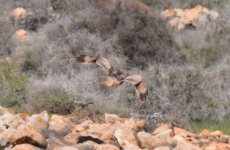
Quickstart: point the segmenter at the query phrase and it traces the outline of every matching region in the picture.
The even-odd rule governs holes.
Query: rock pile
[[[98,123],[88,119],[79,122],[72,116],[67,116],[53,115],[49,116],[47,112],[44,112],[30,116],[26,114],[14,114],[1,107],[0,110],[0,144],[3,149],[8,150],[40,150],[44,149],[59,150],[118,150],[122,149],[125,150],[203,150],[230,150],[230,135],[225,135],[219,131],[211,132],[208,130],[204,130],[200,133],[196,134],[181,128],[165,124],[159,126],[151,133],[144,131],[144,120],[129,118],[131,119],[122,118],[112,114],[105,114],[105,121],[102,123]]]
[[[215,10],[210,10],[207,8],[200,5],[197,5],[197,6],[191,9],[184,9],[186,10],[181,9],[177,9],[171,8],[166,10],[162,12],[162,16],[168,20],[169,25],[179,30],[182,30],[186,28],[184,27],[191,25],[195,27],[200,27],[205,25],[210,21],[216,21],[219,16],[218,12],[214,11]]]

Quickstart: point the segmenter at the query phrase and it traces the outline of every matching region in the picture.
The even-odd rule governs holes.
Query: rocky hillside
[[[40,150],[44,149],[53,150],[129,150],[230,150],[230,135],[225,135],[220,131],[211,132],[205,128],[201,133],[196,134],[179,127],[175,123],[169,124],[158,124],[156,128],[151,132],[145,132],[145,121],[140,119],[128,118],[120,118],[119,116],[112,114],[105,114],[103,121],[94,121],[89,118],[78,119],[73,116],[64,116],[53,114],[50,115],[46,112],[30,115],[24,113],[16,114],[13,113],[8,110],[1,107],[0,110],[0,144],[3,150]]]

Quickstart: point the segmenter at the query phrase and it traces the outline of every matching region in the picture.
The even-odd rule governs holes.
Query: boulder
[[[166,124],[164,124],[159,126],[151,133],[154,135],[161,133],[164,131],[168,130],[169,128],[170,130],[170,125]]]
[[[49,130],[52,130],[56,132],[61,134],[65,134],[69,132],[71,129],[73,124],[70,119],[71,118],[68,118],[63,116],[57,115],[52,115],[49,121]]]
[[[179,143],[178,143],[176,147],[175,146],[174,150],[203,150],[197,146],[192,144],[188,142],[181,142]]]
[[[17,145],[11,149],[7,149],[10,150],[43,150],[37,147],[35,147],[29,144],[19,144],[21,145]]]
[[[19,8],[15,8],[12,12],[11,15],[16,19],[18,19],[25,16],[27,12],[26,9],[25,9],[21,7],[17,7]]]
[[[110,124],[116,123],[122,120],[121,119],[121,118],[114,114],[111,114],[105,113],[105,123],[112,123]]]
[[[79,149],[73,146],[60,146],[62,147],[58,146],[52,149],[55,150],[79,150]]]
[[[19,144],[30,144],[40,148],[46,148],[47,146],[46,140],[43,135],[36,130],[31,126],[25,125],[27,126],[21,126],[21,127],[17,129],[11,128],[7,128],[9,129],[4,130],[2,134],[0,134],[0,141],[1,145],[5,146]]]
[[[120,128],[117,128],[115,132],[115,136],[117,140],[121,147],[125,148],[124,149],[129,145],[138,145],[138,142],[136,138],[136,132],[132,130],[133,129],[118,127]]]
[[[154,138],[154,136],[152,134],[144,132],[145,131],[140,131],[142,132],[138,132],[137,135],[138,140],[141,148],[143,148],[152,149],[156,147],[161,146],[161,143],[163,143],[156,138]]]
[[[90,124],[89,126],[89,130],[88,128],[87,133],[99,136],[100,138],[107,130],[108,132],[108,128],[109,129],[111,125],[109,124]]]
[[[158,147],[153,150],[169,150],[171,149],[167,146],[160,146],[162,147]]]
[[[20,40],[25,40],[27,38],[28,32],[27,31],[23,29],[20,29],[15,32],[16,37]]]
[[[8,112],[5,112],[1,117],[0,115],[0,119],[2,123],[6,126],[8,127],[6,128],[17,128],[25,123],[25,121],[18,116]]]
[[[104,132],[104,133],[101,137],[102,140],[106,143],[109,141],[114,139],[116,137],[114,135],[117,128],[117,126],[118,125],[114,124],[110,126],[108,130]]]
[[[28,118],[27,122],[25,123],[28,125],[30,125],[34,127],[35,129],[40,130],[44,130],[48,129],[48,125],[49,117],[47,111],[45,111],[39,114],[35,114]]]
[[[81,132],[86,130],[89,129],[89,126],[94,123],[93,122],[92,120],[85,120],[87,121],[83,121],[82,123],[75,125],[73,125],[72,132]]]
[[[115,146],[108,144],[100,144],[102,145],[97,145],[96,148],[96,150],[119,150],[119,148]]]

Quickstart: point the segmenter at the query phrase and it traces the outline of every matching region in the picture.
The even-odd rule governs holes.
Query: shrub
[[[15,64],[6,62],[0,64],[0,83],[5,83],[2,85],[2,89],[1,90],[7,89],[7,92],[6,92],[4,97],[1,97],[0,102],[2,106],[14,108],[15,110],[19,111],[26,99],[25,98],[28,89],[29,77],[25,74],[21,73],[19,68],[17,64]]]
[[[43,88],[39,90],[32,90],[28,95],[28,101],[26,106],[24,106],[27,111],[33,112],[37,112],[37,113],[45,110],[51,113],[62,114],[70,114],[73,110],[73,103],[71,100],[69,95],[63,89],[56,87],[48,86],[50,87]]]

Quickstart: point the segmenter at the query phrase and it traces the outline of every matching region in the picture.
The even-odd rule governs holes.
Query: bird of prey
[[[106,58],[102,57],[98,57],[87,55],[82,55],[77,57],[76,58],[76,62],[82,64],[88,64],[95,63],[102,68],[102,69],[106,74],[108,76],[106,80],[102,82],[103,85],[109,88],[113,88],[112,89],[116,88],[120,85],[125,81],[127,81],[135,86],[135,90],[137,95],[141,101],[146,101],[148,93],[148,90],[144,80],[142,76],[140,75],[130,75],[126,74],[119,70],[113,68],[111,64]]]
[[[131,75],[127,77],[126,76],[125,81],[127,81],[135,86],[135,90],[137,95],[141,101],[145,102],[147,98],[148,92],[147,86],[142,76],[140,75]]]

